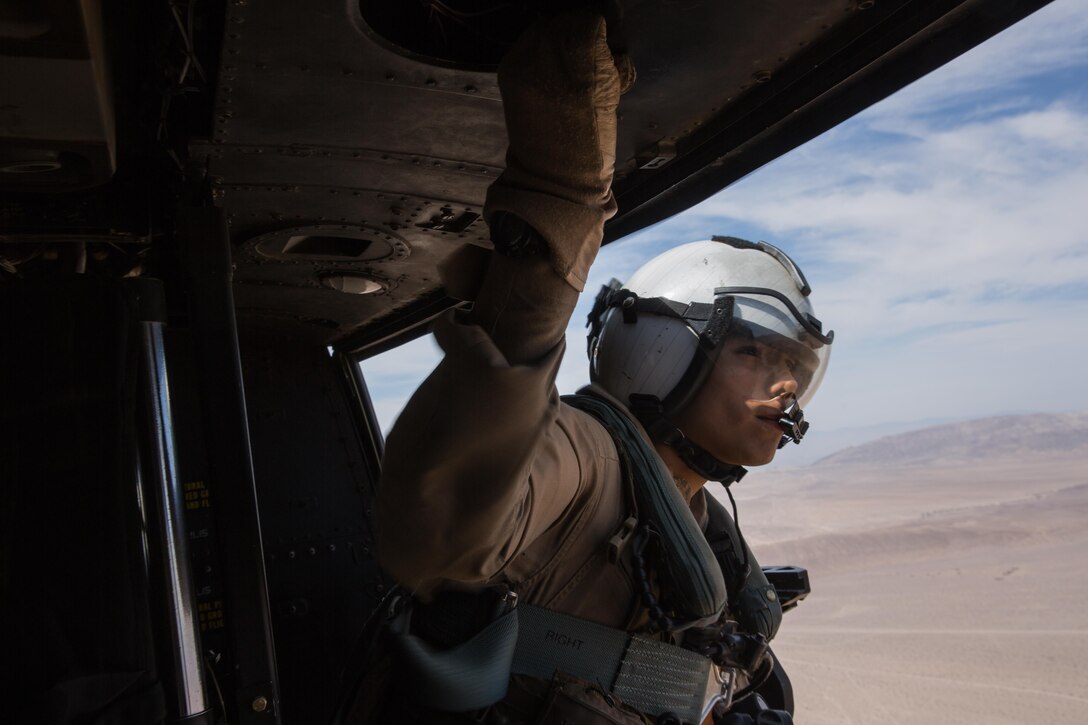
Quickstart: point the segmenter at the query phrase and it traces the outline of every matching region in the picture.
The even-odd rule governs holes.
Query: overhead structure
[[[417,323],[452,303],[441,291],[436,268],[460,245],[490,246],[481,211],[486,187],[502,170],[505,139],[494,68],[522,27],[556,4],[537,0],[453,0],[405,3],[398,0],[317,0],[309,2],[231,0],[225,3],[171,3],[158,19],[167,26],[135,43],[119,29],[157,19],[150,9],[131,19],[97,3],[46,3],[0,33],[0,73],[13,78],[28,67],[51,69],[36,92],[18,83],[18,109],[0,109],[0,150],[6,160],[0,183],[9,190],[56,192],[106,181],[120,158],[116,179],[87,196],[82,212],[51,216],[40,201],[9,205],[2,241],[34,241],[71,235],[122,245],[150,243],[168,221],[131,211],[174,189],[146,159],[149,144],[176,162],[190,184],[199,176],[212,203],[226,209],[234,251],[236,298],[241,326],[297,327],[322,344],[373,344],[376,321],[386,331]],[[640,79],[621,105],[616,193],[621,211],[605,230],[611,241],[679,212],[937,67],[1045,4],[1045,0],[774,0],[756,3],[686,2],[605,2],[615,18],[613,43],[627,48],[637,64]],[[164,64],[170,81],[133,122],[154,63]],[[70,137],[78,125],[92,141],[77,164]],[[79,94],[60,91],[62,66],[69,80],[86,77]],[[111,93],[129,120],[113,129]],[[170,39],[173,57],[154,41]],[[115,76],[112,86],[103,82],[104,68]],[[26,124],[40,116],[53,124]]]

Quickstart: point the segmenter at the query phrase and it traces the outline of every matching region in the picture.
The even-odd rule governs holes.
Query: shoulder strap
[[[721,503],[707,492],[706,499],[708,518],[706,538],[722,571],[728,590],[731,614],[745,631],[761,634],[769,641],[774,637],[781,623],[783,612],[776,590],[769,582],[750,549],[739,534],[735,522]]]
[[[608,430],[619,449],[625,452],[630,463],[632,481],[641,523],[652,527],[658,534],[662,545],[664,570],[661,574],[666,578],[671,604],[676,610],[676,620],[701,625],[716,621],[726,605],[726,588],[720,568],[702,532],[660,458],[625,412],[619,410],[607,401],[588,395],[563,396],[564,402],[593,416]]]
[[[774,637],[781,623],[783,611],[775,589],[769,582],[726,509],[716,498],[706,493],[708,520],[705,535],[698,526],[659,458],[628,416],[608,401],[591,395],[563,396],[564,402],[591,415],[604,425],[630,463],[630,474],[643,521],[650,521],[658,532],[665,548],[670,590],[689,593],[684,598],[690,602],[692,591],[700,591],[700,583],[716,579],[703,592],[721,581],[721,604],[715,611],[720,613],[728,600],[730,613],[745,631],[762,635],[769,641]],[[688,537],[687,542],[677,542],[673,536]],[[709,561],[699,551],[709,549]],[[685,612],[691,620],[698,618],[689,610]],[[710,612],[710,607],[705,606],[697,611]]]

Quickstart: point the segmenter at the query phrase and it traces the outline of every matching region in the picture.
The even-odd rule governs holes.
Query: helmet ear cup
[[[699,347],[698,335],[683,320],[656,315],[639,314],[634,322],[626,322],[621,309],[608,309],[591,361],[591,379],[624,403],[628,403],[632,394],[652,395],[664,401],[683,377]]]

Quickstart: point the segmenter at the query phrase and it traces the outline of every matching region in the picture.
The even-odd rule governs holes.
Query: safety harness
[[[550,681],[558,671],[596,684],[635,709],[666,722],[702,723],[714,706],[734,698],[739,670],[750,676],[774,666],[766,646],[781,622],[782,610],[775,589],[767,580],[724,507],[707,495],[709,523],[704,535],[661,460],[627,414],[595,395],[564,396],[564,402],[593,416],[611,433],[620,456],[624,477],[633,490],[636,510],[617,537],[634,539],[635,578],[663,642],[518,601],[515,591],[441,594],[436,602],[422,607],[406,595],[389,597],[379,616],[387,619],[390,644],[404,676],[399,680],[413,682],[419,705],[445,711],[468,712],[488,707],[506,696],[510,674],[519,674]],[[654,566],[667,598],[659,604],[648,583],[643,566]],[[655,542],[652,557],[643,555],[650,541]]]

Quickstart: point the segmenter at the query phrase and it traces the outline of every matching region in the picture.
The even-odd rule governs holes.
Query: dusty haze
[[[753,472],[736,489],[742,529],[763,564],[799,564],[809,568],[814,593],[787,615],[774,647],[794,681],[799,725],[960,723],[964,724],[1088,723],[1088,463],[1088,413],[1062,415],[1011,416],[935,427],[894,436],[839,452],[805,468]]]

